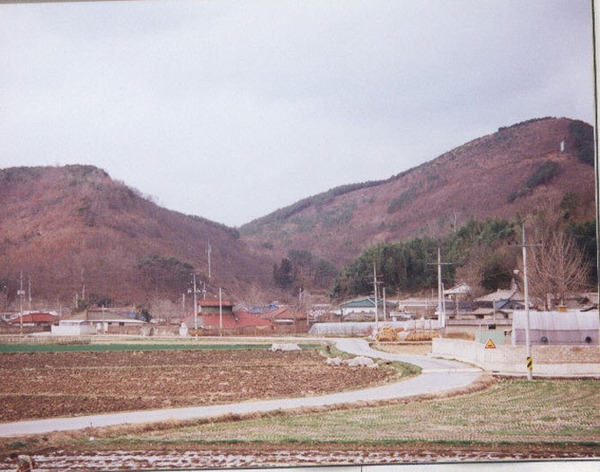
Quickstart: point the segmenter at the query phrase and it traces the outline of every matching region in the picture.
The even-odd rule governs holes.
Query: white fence
[[[432,356],[456,360],[475,365],[486,371],[501,374],[527,374],[525,346],[504,345],[493,348],[486,348],[484,344],[472,341],[444,338],[437,338],[432,340]],[[582,346],[557,345],[553,346],[532,346],[533,370],[533,375],[552,376],[600,376],[600,346]]]

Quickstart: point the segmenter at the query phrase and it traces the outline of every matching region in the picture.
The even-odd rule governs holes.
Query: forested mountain
[[[0,286],[3,303],[14,302],[17,291],[22,285],[27,294],[25,301],[27,307],[30,286],[33,300],[46,300],[55,305],[73,305],[76,298],[86,303],[148,305],[160,298],[175,301],[181,306],[182,294],[189,291],[192,271],[198,274],[198,282],[210,282],[208,289],[214,291],[218,285],[241,294],[255,286],[264,287],[271,281],[271,266],[262,259],[251,255],[240,238],[237,230],[194,216],[188,216],[162,208],[122,183],[112,180],[106,172],[93,166],[70,165],[63,167],[9,168],[0,171]],[[207,245],[211,247],[211,277],[209,281]]]
[[[558,209],[562,206],[568,208],[572,222],[594,219],[593,131],[591,126],[583,122],[564,118],[541,118],[501,128],[497,132],[471,141],[431,161],[382,181],[346,185],[306,199],[242,226],[242,238],[278,265],[283,258],[292,260],[300,253],[303,258],[340,267],[358,257],[365,248],[378,243],[398,241],[416,237],[441,237],[451,234],[471,221],[492,218],[511,220],[545,207]]]
[[[233,300],[265,302],[272,296],[292,297],[300,287],[329,294],[340,269],[345,268],[335,287],[340,295],[347,293],[349,263],[360,264],[359,257],[367,248],[384,243],[399,244],[394,250],[397,255],[421,251],[413,238],[421,238],[429,244],[457,233],[470,235],[486,219],[512,222],[542,208],[559,211],[572,223],[590,222],[594,217],[593,131],[589,124],[564,118],[542,118],[499,129],[496,133],[476,139],[416,168],[398,174],[384,181],[350,184],[304,200],[245,225],[238,230],[198,217],[167,210],[92,165],[0,169],[0,310],[18,301],[16,293],[21,287],[34,298],[57,306],[94,303],[159,306],[161,301],[169,301],[171,311],[181,311],[181,300],[190,287],[190,273],[196,273],[211,295],[222,286]],[[390,280],[390,286],[406,290],[398,279]],[[208,243],[211,248],[211,278],[208,265]],[[467,236],[452,243],[464,246]],[[22,299],[27,309],[28,295]]]

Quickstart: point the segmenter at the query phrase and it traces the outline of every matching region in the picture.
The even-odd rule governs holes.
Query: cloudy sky
[[[93,164],[169,209],[196,215],[236,227],[284,206],[339,185],[388,178],[503,126],[538,117],[563,116],[593,123],[592,41],[590,0],[149,0],[143,1],[0,4],[0,167],[79,164]]]

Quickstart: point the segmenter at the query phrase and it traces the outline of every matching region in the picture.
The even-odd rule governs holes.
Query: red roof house
[[[205,312],[198,313],[195,320],[193,314],[182,321],[190,329],[194,329],[196,325],[201,330],[205,332],[217,332],[221,329],[225,331],[241,333],[270,330],[273,328],[273,323],[267,320],[262,319],[255,315],[244,311],[238,312],[225,312],[224,310],[222,315],[218,312],[203,313]]]
[[[265,320],[268,320],[274,323],[293,324],[298,322],[302,322],[306,323],[307,318],[307,314],[296,310],[294,310],[287,306],[281,306],[271,310],[260,314],[260,317]]]
[[[20,325],[21,323],[26,326],[50,326],[59,321],[59,317],[55,315],[48,313],[29,313],[18,316],[10,320],[9,323],[13,325]]]
[[[220,301],[218,300],[202,300],[198,302],[198,308],[200,313],[205,314],[217,313],[218,314],[220,310],[224,313],[233,313],[233,303],[229,301],[225,300]]]

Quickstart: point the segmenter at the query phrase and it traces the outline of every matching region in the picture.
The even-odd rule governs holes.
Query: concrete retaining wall
[[[93,325],[77,324],[60,324],[58,325],[53,325],[51,331],[53,335],[64,336],[68,336],[89,335],[96,334],[96,329]]]
[[[487,372],[525,375],[527,374],[526,363],[526,347],[509,345],[498,346],[493,349],[485,349],[485,345],[477,342],[457,339],[437,338],[432,340],[432,356],[457,360],[478,366]],[[600,346],[575,346],[562,345],[558,346],[532,346],[533,370],[533,375],[552,376],[600,376]]]

